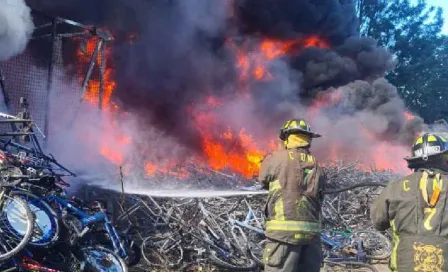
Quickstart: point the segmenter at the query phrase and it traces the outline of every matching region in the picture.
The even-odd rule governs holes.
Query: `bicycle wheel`
[[[251,257],[242,255],[237,253],[234,249],[232,252],[225,252],[215,249],[209,248],[209,256],[210,262],[216,266],[234,271],[252,271],[256,269],[258,265]]]
[[[141,250],[139,246],[132,239],[127,237],[123,235],[120,235],[121,242],[122,242],[126,250],[127,256],[122,258],[126,261],[125,262],[128,267],[132,267],[136,265],[140,262],[141,258]]]
[[[392,245],[390,241],[386,236],[379,232],[375,231],[357,231],[353,234],[361,239],[363,244],[363,248],[366,252],[366,258],[374,260],[384,260],[390,257],[392,249]]]
[[[26,202],[18,196],[7,196],[5,195],[1,204],[0,221],[0,261],[7,260],[16,254],[25,247],[32,236],[34,221],[34,216]]]
[[[54,244],[59,238],[60,230],[56,212],[44,201],[37,196],[31,193],[23,191],[14,191],[9,195],[14,195],[19,197],[28,203],[28,205],[35,218],[34,229],[32,237],[28,244],[39,247],[48,247]]]
[[[116,254],[112,251],[103,247],[98,246],[92,247],[83,247],[78,250],[78,258],[81,263],[80,271],[91,272],[128,272],[128,269],[123,259]]]
[[[180,266],[183,260],[183,254],[184,254],[182,246],[180,245],[181,239],[176,239],[169,235],[153,235],[155,236],[150,236],[145,239],[142,244],[141,250],[143,257],[148,264],[152,267],[167,268],[174,268]]]
[[[141,259],[141,252],[142,252],[140,248],[133,240],[129,238],[125,235],[119,234],[119,238],[124,247],[126,251],[126,256],[119,256],[123,258],[127,266],[130,267],[137,265]],[[118,252],[114,248],[108,233],[103,230],[99,231],[93,231],[87,234],[81,241],[88,241],[90,245],[99,245],[115,252]]]
[[[324,264],[323,271],[330,272],[379,272],[376,268],[371,265],[365,263],[355,262],[333,262],[324,260]]]
[[[262,267],[264,266],[263,257],[264,245],[265,247],[266,240],[263,240],[257,243],[251,241],[249,242],[250,252],[251,256],[258,265]]]

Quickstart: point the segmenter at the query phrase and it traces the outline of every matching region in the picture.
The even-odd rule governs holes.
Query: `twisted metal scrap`
[[[117,206],[114,210],[115,223],[122,228],[126,228],[132,225],[136,230],[134,238],[142,243],[157,233],[163,233],[170,232],[176,239],[181,240],[178,235],[186,235],[190,233],[174,232],[175,226],[197,228],[205,218],[200,209],[197,199],[191,198],[164,198],[136,195],[122,194],[112,191],[106,192],[96,194],[109,197],[109,202]],[[382,187],[360,187],[339,193],[326,196],[322,208],[324,229],[366,230],[373,229],[369,216],[370,212],[369,208],[372,202],[381,191]],[[245,201],[250,204],[260,222],[264,225],[264,207],[267,195],[252,195],[250,196],[239,196],[203,198],[201,202],[207,213],[217,225],[215,229],[230,238],[232,234],[229,230],[229,219],[244,221],[248,211]],[[328,179],[326,189],[335,189],[365,182],[382,184],[400,177],[391,171],[363,171],[357,167],[357,163],[345,164],[341,162],[325,168]],[[208,176],[201,175],[201,180],[214,187],[222,187],[218,183],[234,186],[242,181],[237,179],[233,176],[228,176],[218,172],[208,171]],[[180,267],[176,267],[175,271],[182,269],[188,271],[214,271],[203,259],[190,257],[184,249],[183,262]],[[250,243],[255,244],[264,238],[252,231],[244,230],[244,237],[238,239],[248,239]],[[188,244],[179,245],[186,249],[193,247],[195,253],[205,249],[194,239]],[[170,267],[166,264],[159,267],[151,267],[151,271],[168,271]],[[148,263],[143,263],[134,271],[148,271]],[[179,182],[175,188],[179,188],[181,183]],[[92,192],[91,188],[87,191]]]

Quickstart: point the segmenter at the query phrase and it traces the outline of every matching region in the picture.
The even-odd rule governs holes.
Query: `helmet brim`
[[[408,157],[404,157],[403,159],[409,162],[414,162],[419,160],[423,160],[423,157],[421,156],[413,156],[415,157],[406,156]],[[427,156],[428,158],[432,158],[438,156],[448,153],[448,150],[444,151],[439,153],[433,154]]]
[[[428,155],[427,159],[425,160],[420,156],[409,157],[409,156],[404,158],[407,162],[407,167],[411,169],[416,169],[428,167],[428,165],[437,164],[437,162],[441,157],[441,155],[448,153],[448,151],[447,151],[439,153]]]
[[[300,129],[296,128],[294,129],[289,129],[288,132],[289,135],[294,134],[303,134],[308,136],[312,138],[316,138],[323,137],[319,134],[315,133]]]

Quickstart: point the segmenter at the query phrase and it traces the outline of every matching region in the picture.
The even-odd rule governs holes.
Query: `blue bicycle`
[[[49,247],[64,238],[69,245],[73,247],[82,246],[91,248],[100,245],[103,247],[102,251],[109,250],[123,259],[128,266],[136,265],[140,260],[141,253],[140,249],[133,241],[117,231],[111,222],[104,207],[100,201],[95,201],[89,204],[77,198],[69,199],[65,197],[65,191],[59,186],[68,186],[65,182],[52,176],[38,178],[38,181],[29,182],[27,186],[21,190],[15,190],[13,194],[19,196],[28,203],[32,211],[36,216],[35,232],[30,243],[31,246]],[[59,220],[66,227],[60,228]]]

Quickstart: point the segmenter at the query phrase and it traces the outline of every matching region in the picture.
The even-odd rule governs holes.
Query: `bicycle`
[[[203,202],[199,200],[186,202],[176,206],[172,210],[160,205],[152,198],[149,199],[153,202],[150,206],[162,208],[162,212],[161,216],[167,224],[156,234],[146,238],[142,247],[144,258],[150,265],[158,267],[163,266],[174,267],[180,264],[184,257],[187,250],[190,254],[187,255],[196,261],[204,260],[216,266],[234,271],[253,271],[256,267],[256,263],[249,257],[248,253],[241,250],[235,241],[228,238],[225,232],[220,228],[215,219],[205,207]],[[189,215],[190,220],[183,220],[182,218],[185,213]],[[188,213],[193,210],[192,214]]]
[[[125,260],[127,265],[132,266],[137,264],[140,259],[140,250],[137,245],[130,240],[120,235],[111,222],[103,205],[99,201],[94,202],[89,205],[81,200],[76,198],[70,200],[66,198],[63,189],[59,186],[65,183],[58,183],[56,177],[44,177],[39,180],[44,182],[46,186],[38,186],[38,184],[34,184],[29,187],[34,188],[42,188],[40,197],[29,192],[17,190],[14,193],[24,199],[34,207],[39,207],[41,212],[53,223],[44,233],[29,244],[51,245],[59,239],[61,230],[57,219],[61,219],[62,223],[66,227],[69,245],[73,246],[78,242],[82,242],[86,245],[91,246],[96,246],[96,243],[101,244],[116,253]]]
[[[227,216],[227,222],[231,227],[232,232],[234,236],[238,236],[242,237],[242,240],[248,243],[250,255],[259,266],[263,266],[264,264],[261,258],[264,248],[266,242],[264,234],[263,226],[265,222],[263,215],[257,216],[255,211],[250,204],[247,198],[243,198],[236,202],[230,210],[225,213]],[[247,208],[247,213],[243,212],[237,212],[236,209],[241,207],[241,203],[244,203]],[[245,237],[248,235],[246,235],[241,228],[245,229],[249,231],[249,238]],[[242,218],[242,220],[237,220],[236,217]],[[234,232],[238,230],[238,233]]]
[[[12,257],[21,251],[25,247],[32,236],[34,223],[35,219],[27,203],[21,199],[21,198],[11,194],[12,190],[23,181],[20,169],[8,167],[0,170],[0,174],[2,177],[0,184],[0,241],[0,261],[4,261]]]
[[[13,271],[26,272],[26,271],[33,272],[63,272],[62,270],[51,268],[37,260],[33,259],[33,254],[27,250],[24,250],[21,256],[16,256],[12,258],[10,262],[2,264],[1,272],[6,272]]]
[[[339,234],[331,235],[328,233],[322,232],[321,237],[324,257],[323,262],[323,271],[338,271],[338,268],[345,269],[340,271],[353,271],[350,269],[356,269],[358,272],[360,268],[368,271],[377,272],[376,268],[367,263],[368,259],[367,254],[364,249],[362,240],[358,237],[354,237],[353,234],[345,232],[339,232]]]
[[[263,216],[257,217],[253,209],[247,200],[247,198],[244,198],[235,203],[233,207],[228,211],[226,213],[228,217],[228,222],[232,227],[232,230],[237,225],[240,233],[242,228],[247,230],[251,239],[244,238],[245,241],[249,240],[250,246],[250,252],[254,260],[261,266],[263,266],[262,255],[265,242],[264,237],[264,231],[262,226],[264,221]],[[379,232],[373,231],[356,231],[342,232],[332,231],[331,234],[336,235],[344,234],[343,237],[347,240],[353,241],[356,240],[362,247],[363,252],[365,252],[365,259],[360,258],[356,259],[347,259],[337,260],[340,261],[351,262],[350,265],[354,265],[358,262],[364,263],[368,260],[383,260],[389,258],[391,251],[391,244],[388,238]],[[241,207],[241,203],[244,203],[246,208],[247,213],[236,213],[235,209]],[[324,233],[322,233],[321,238],[323,244],[325,244],[329,237]],[[373,183],[363,183],[362,186],[373,186]],[[360,186],[349,186],[344,189],[352,189]],[[240,220],[236,219],[237,216]]]

